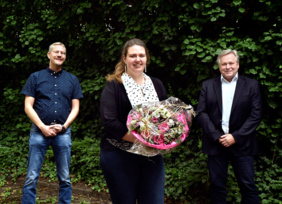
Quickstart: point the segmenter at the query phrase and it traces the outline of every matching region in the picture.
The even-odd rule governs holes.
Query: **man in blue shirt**
[[[50,145],[52,146],[56,163],[58,179],[59,179],[59,203],[71,203],[72,191],[69,172],[71,153],[71,130],[70,126],[77,116],[79,112],[79,101],[83,96],[79,82],[77,77],[62,69],[62,66],[66,58],[66,48],[64,44],[57,42],[50,45],[47,55],[50,61],[48,68],[31,74],[24,87],[21,93],[25,96],[25,111],[32,122],[29,144],[29,154],[26,180],[23,189],[22,204],[35,203],[36,197],[36,185],[39,177],[45,154]]]

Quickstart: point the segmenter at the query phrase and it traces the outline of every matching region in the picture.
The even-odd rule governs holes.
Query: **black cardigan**
[[[107,149],[111,149],[116,148],[105,139],[109,138],[113,138],[121,142],[123,136],[128,132],[126,124],[128,114],[132,108],[132,107],[123,84],[118,83],[116,80],[108,81],[103,91],[100,102],[100,112],[102,124],[104,128],[102,137],[101,142],[101,147]],[[167,94],[165,88],[163,84],[160,80],[156,78],[150,77],[152,81],[157,94],[160,101],[167,99]]]

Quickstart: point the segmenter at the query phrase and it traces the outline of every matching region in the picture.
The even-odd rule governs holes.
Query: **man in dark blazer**
[[[254,204],[259,203],[259,199],[258,192],[255,185],[254,178],[255,174],[254,169],[254,161],[253,157],[257,152],[256,129],[260,122],[262,117],[262,105],[259,84],[256,80],[251,79],[238,74],[239,64],[239,56],[236,50],[225,50],[218,56],[217,61],[221,75],[215,78],[204,81],[202,87],[198,103],[196,120],[203,129],[202,148],[203,153],[208,154],[208,165],[211,184],[211,203],[226,203],[226,185],[228,174],[228,164],[231,163],[239,186],[242,197],[242,203]]]

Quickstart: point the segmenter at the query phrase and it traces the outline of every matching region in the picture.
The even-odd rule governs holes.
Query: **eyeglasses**
[[[62,55],[66,55],[66,52],[58,51],[53,51],[53,53],[55,53],[57,55],[61,54]]]

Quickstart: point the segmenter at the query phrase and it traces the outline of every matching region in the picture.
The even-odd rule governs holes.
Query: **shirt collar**
[[[232,82],[236,82],[238,79],[238,73],[237,71],[236,75],[235,75],[230,83]],[[227,83],[228,82],[229,83],[221,74],[221,82],[223,82]]]
[[[64,69],[62,69],[56,73],[56,72],[48,67],[47,69],[48,71],[49,72],[53,74],[61,74],[63,70]]]

